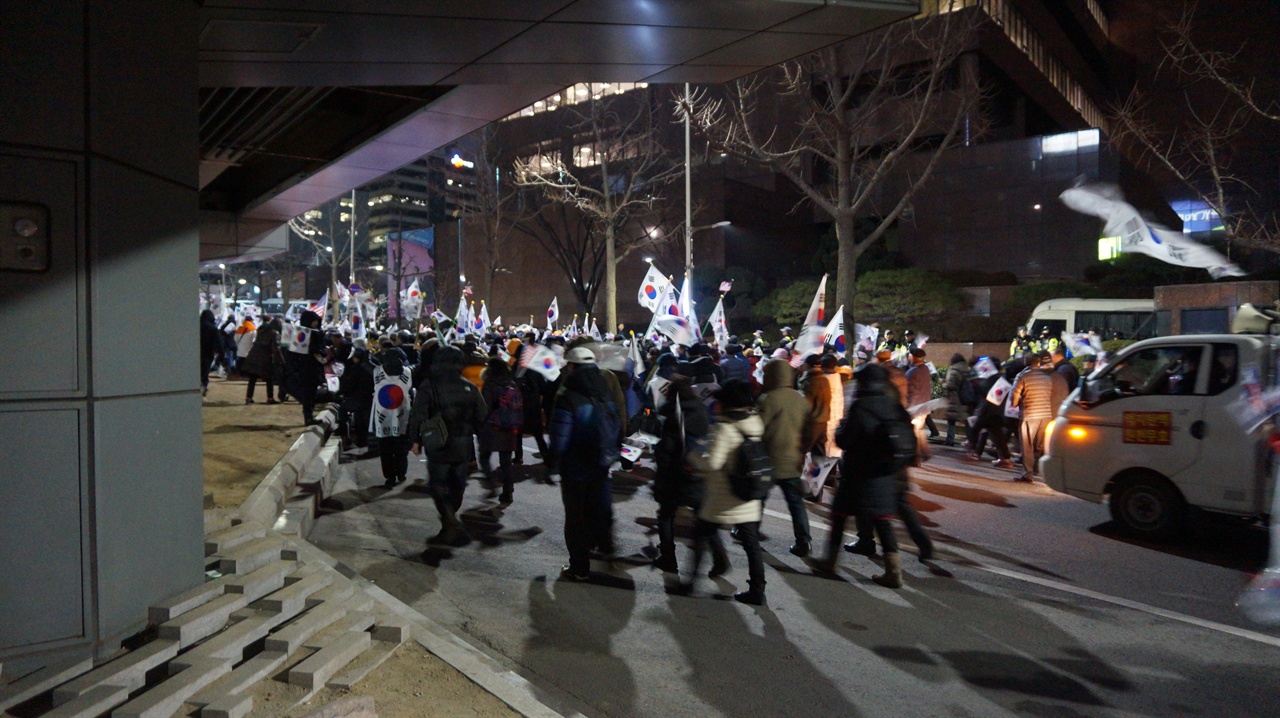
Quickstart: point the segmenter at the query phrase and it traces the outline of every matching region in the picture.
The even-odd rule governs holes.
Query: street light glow
[[[247,284],[247,280],[243,278],[242,278],[238,280],[238,284],[241,285],[245,285]]]
[[[219,269],[225,269],[226,267],[227,266],[223,263],[221,263],[218,265]]]
[[[650,264],[654,261],[654,257],[645,257],[644,260],[645,262]]]
[[[334,251],[332,246],[326,246],[325,248],[327,252],[332,252]]]
[[[725,220],[711,225],[712,229],[724,227],[732,225],[731,221]],[[1039,207],[1037,204],[1037,210]]]
[[[385,268],[384,265],[378,264],[380,265],[373,265],[372,269],[379,272],[384,271]]]

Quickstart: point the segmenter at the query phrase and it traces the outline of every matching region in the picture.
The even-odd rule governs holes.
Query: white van
[[[1260,428],[1247,433],[1238,418],[1250,413],[1244,401],[1276,386],[1280,337],[1259,334],[1171,336],[1140,341],[1121,351],[1108,365],[1091,373],[1063,404],[1047,433],[1046,454],[1039,465],[1047,485],[1059,491],[1097,503],[1108,497],[1112,517],[1132,534],[1152,538],[1169,538],[1181,532],[1190,507],[1247,517],[1264,517],[1269,511],[1274,487],[1269,456]]]
[[[1048,328],[1052,336],[1060,336],[1062,332],[1081,333],[1095,329],[1100,336],[1109,339],[1117,335],[1125,339],[1145,339],[1154,336],[1156,332],[1155,303],[1150,299],[1099,299],[1061,298],[1048,300],[1039,304],[1033,311],[1026,324],[1030,336],[1037,337],[1044,328]]]

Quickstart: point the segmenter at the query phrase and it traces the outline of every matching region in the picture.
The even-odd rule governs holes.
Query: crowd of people
[[[1077,378],[1061,347],[1042,352],[1030,346],[1000,366],[990,356],[968,359],[956,353],[943,373],[928,362],[923,340],[910,331],[884,331],[873,355],[795,354],[788,327],[772,350],[759,330],[747,341],[697,341],[689,347],[641,337],[567,335],[558,331],[496,327],[483,334],[456,332],[448,320],[416,332],[392,327],[360,337],[322,328],[322,317],[308,310],[294,327],[277,319],[216,322],[208,310],[201,317],[202,385],[213,368],[248,375],[246,404],[253,403],[257,380],[265,384],[268,404],[295,397],[308,424],[319,401],[340,406],[340,435],[352,455],[376,447],[387,487],[406,481],[409,455],[426,455],[428,489],[441,523],[430,544],[459,547],[471,540],[458,516],[472,470],[480,470],[490,498],[505,506],[514,503],[514,468],[524,462],[523,437],[532,437],[546,466],[545,483],[560,486],[568,562],[561,571],[567,581],[589,580],[591,559],[615,554],[610,471],[616,466],[630,467],[647,447],[653,455],[658,548],[652,565],[679,578],[672,591],[690,594],[710,552],[709,578],[723,575],[731,566],[720,530],[726,527],[747,554],[749,588],[733,598],[753,606],[766,603],[760,525],[769,487],[777,486],[789,510],[794,535],[790,550],[820,572],[833,572],[841,552],[883,557],[884,571],[873,580],[892,589],[902,586],[901,561],[891,519],[901,519],[924,562],[933,557],[933,543],[908,502],[908,467],[928,457],[930,438],[954,447],[962,426],[971,460],[993,451],[997,468],[1013,468],[1010,437],[1018,437],[1024,480],[1032,482],[1047,423]],[[814,548],[805,502],[829,498],[833,527],[821,556]],[[675,522],[682,507],[695,516],[693,548],[681,576]],[[740,487],[752,450],[767,458],[768,481],[763,491],[744,492]],[[847,519],[855,520],[857,541],[841,544]],[[935,409],[947,419],[945,440],[932,420]]]

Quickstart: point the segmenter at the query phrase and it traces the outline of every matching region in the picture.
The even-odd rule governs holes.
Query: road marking
[[[1053,580],[1021,573],[985,564],[975,554],[949,545],[948,550],[963,557],[967,565],[990,573],[1130,609],[1210,630],[1227,634],[1275,647],[1280,647],[1280,638],[1261,633],[1195,617],[1143,603],[1101,593]],[[810,521],[813,526],[829,533],[830,527],[826,521],[810,514]],[[764,514],[790,522],[790,515],[765,508]],[[847,537],[856,537],[855,533],[845,532]]]

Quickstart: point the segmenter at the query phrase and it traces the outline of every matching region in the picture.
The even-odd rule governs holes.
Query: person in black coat
[[[914,460],[915,435],[910,418],[892,390],[887,370],[879,364],[866,364],[856,372],[857,399],[849,408],[836,433],[836,443],[851,460],[843,465],[840,485],[833,502],[826,559],[811,562],[816,569],[829,573],[834,572],[841,547],[845,524],[849,516],[861,513],[869,520],[884,549],[885,573],[873,578],[875,582],[890,588],[901,588],[901,567],[897,541],[890,519],[898,513],[898,499],[906,465]]]
[[[374,385],[373,367],[368,350],[361,348],[354,348],[346,365],[340,381],[341,406],[346,420],[346,439],[348,444],[352,444],[356,447],[367,447],[371,412],[372,412]]]
[[[212,311],[205,308],[200,315],[200,351],[202,396],[207,396],[209,375],[213,362],[221,350],[222,344],[221,332],[217,329],[216,320]]]
[[[710,431],[711,421],[706,405],[691,388],[688,378],[677,374],[671,376],[671,383],[666,388],[666,401],[658,413],[662,421],[660,438],[654,449],[656,473],[653,485],[653,494],[658,504],[657,527],[659,542],[659,554],[652,565],[661,570],[674,573],[678,571],[674,538],[675,520],[679,507],[684,506],[696,510],[702,506],[703,494],[702,483],[685,460],[689,449],[705,441]],[[727,553],[719,539],[710,543],[713,551],[713,565],[710,574],[713,578],[725,572],[729,565]],[[683,426],[676,410],[677,405],[683,416]]]
[[[314,409],[319,385],[324,382],[324,364],[328,350],[327,339],[320,329],[321,319],[319,315],[310,311],[305,311],[301,314],[300,325],[312,330],[309,337],[309,345],[305,354],[292,351],[288,352],[287,363],[289,374],[287,385],[288,393],[298,398],[301,404],[304,421],[308,425],[315,424]]]

